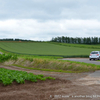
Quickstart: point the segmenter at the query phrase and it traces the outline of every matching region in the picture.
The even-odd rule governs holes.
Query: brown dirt
[[[22,68],[20,68],[13,66],[5,66],[1,65],[0,68],[5,68],[15,70],[21,70],[34,73],[35,74],[44,74],[46,76],[51,76],[56,78],[56,80],[53,80],[39,81],[36,83],[31,82],[27,81],[25,81],[25,84],[19,84],[15,82],[12,83],[14,84],[7,86],[3,86],[3,84],[0,84],[0,100],[100,100],[100,84],[94,83],[90,81],[94,81],[94,79],[90,78],[90,80],[87,79],[89,78],[88,75],[90,73],[82,73],[78,74],[72,73],[67,73],[49,72],[44,71],[30,70]],[[85,84],[87,82],[90,84]]]

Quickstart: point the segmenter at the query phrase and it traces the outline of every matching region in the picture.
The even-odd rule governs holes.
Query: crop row
[[[19,71],[6,69],[4,68],[0,68],[0,83],[3,83],[4,85],[8,85],[13,83],[15,81],[18,83],[22,83],[20,84],[25,83],[25,79],[26,80],[34,82],[38,82],[36,81],[39,80],[45,81],[47,79],[54,79],[56,78],[48,77],[44,77],[44,75],[35,75],[32,73],[28,73],[24,71]]]
[[[95,48],[80,48],[81,45],[77,47],[73,46],[74,45],[70,46],[71,45],[67,46],[68,44],[65,46],[65,44],[58,45],[58,43],[33,43],[35,42],[31,43],[27,43],[29,42],[23,43],[25,42],[20,43],[16,43],[10,42],[12,43],[6,42],[8,43],[2,42],[0,42],[0,48],[8,52],[19,54],[23,54],[34,55],[39,55],[39,56],[41,55],[48,56],[46,55],[50,56],[48,55],[57,56],[65,56],[80,55],[89,55],[90,52],[95,50]],[[100,50],[98,49],[96,48],[96,50]]]

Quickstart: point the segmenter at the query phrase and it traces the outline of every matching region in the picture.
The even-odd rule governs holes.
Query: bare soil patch
[[[21,68],[20,68],[13,66],[5,66],[1,65],[0,68],[5,68],[15,70],[20,70],[34,73],[35,74],[42,74],[46,76],[51,76],[56,78],[56,80],[53,80],[39,81],[36,83],[31,82],[27,81],[25,81],[25,84],[19,84],[15,82],[12,83],[14,84],[7,86],[3,86],[3,84],[0,84],[0,100],[100,100],[100,84],[98,83],[84,84],[82,83],[89,82],[93,79],[91,77],[91,80],[88,80],[89,77],[88,76],[89,73],[78,73],[80,74],[72,73],[66,73],[50,72],[42,71],[32,70]]]

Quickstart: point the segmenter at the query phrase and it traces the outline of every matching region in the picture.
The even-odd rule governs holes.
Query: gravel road
[[[80,62],[89,63],[93,64],[100,65],[100,61],[92,60],[91,61],[87,58],[64,58],[61,60],[67,60]]]

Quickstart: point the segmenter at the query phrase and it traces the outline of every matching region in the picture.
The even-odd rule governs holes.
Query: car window
[[[91,52],[91,54],[98,54],[98,52]]]

